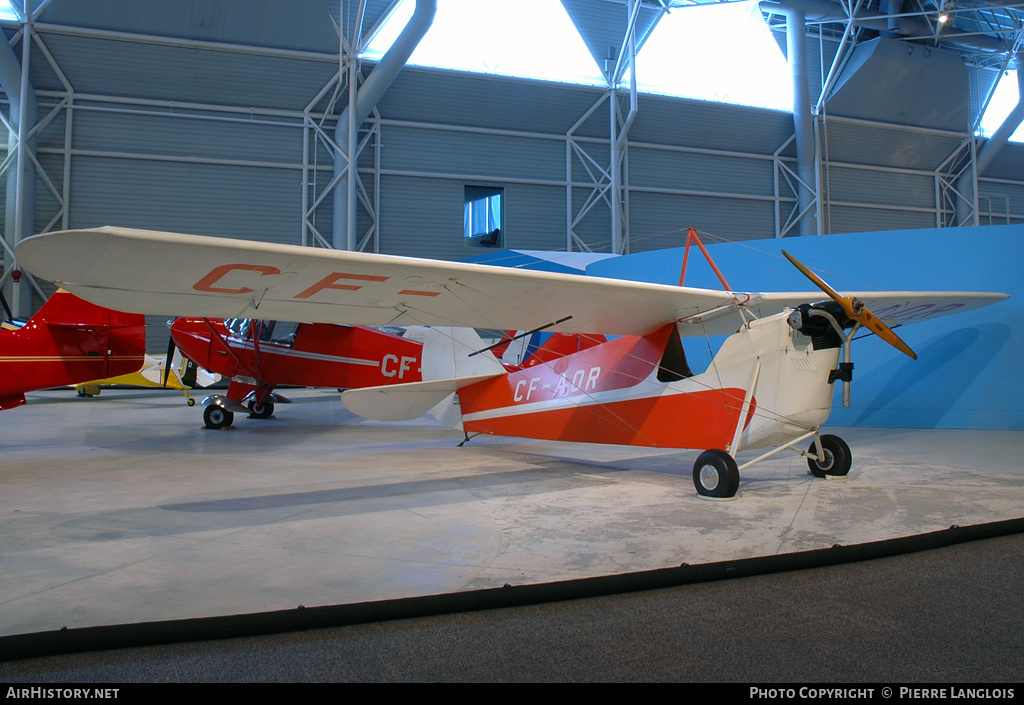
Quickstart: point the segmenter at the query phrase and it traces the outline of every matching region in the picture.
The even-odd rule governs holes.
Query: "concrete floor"
[[[234,430],[203,430],[201,412],[170,391],[107,390],[96,399],[78,399],[71,390],[30,394],[28,406],[4,413],[0,482],[0,635],[112,624],[244,613],[442,593],[512,584],[528,584],[853,544],[1024,516],[1024,431],[835,429],[853,449],[854,465],[848,479],[822,480],[809,476],[805,459],[787,451],[743,472],[737,499],[717,502],[697,498],[690,473],[697,452],[637,449],[479,437],[459,449],[462,436],[425,419],[397,425],[365,421],[348,413],[331,390],[288,390],[296,404],[278,407],[275,419],[260,421],[237,417]]]

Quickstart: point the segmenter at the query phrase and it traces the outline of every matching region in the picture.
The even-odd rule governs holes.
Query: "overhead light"
[[[944,24],[948,22],[950,18],[950,14],[949,13],[957,7],[957,0],[942,0],[938,21],[940,24]]]

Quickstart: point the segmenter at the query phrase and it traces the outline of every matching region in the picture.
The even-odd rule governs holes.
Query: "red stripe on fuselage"
[[[743,389],[730,388],[688,393],[671,394],[599,404],[592,404],[471,421],[464,420],[464,427],[467,432],[564,441],[615,444],[670,448],[724,449],[731,441],[739,418],[744,396]],[[473,411],[462,402],[463,414]]]
[[[623,337],[560,358],[460,389],[459,396],[465,431],[552,440],[677,448],[725,448],[734,435],[745,395],[744,390],[733,388],[681,392],[672,390],[669,383],[658,382],[654,374],[675,326],[671,323],[643,337]]]

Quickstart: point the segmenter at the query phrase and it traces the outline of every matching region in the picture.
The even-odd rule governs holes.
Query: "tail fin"
[[[88,303],[64,291],[58,291],[23,328],[4,334],[4,354],[10,366],[6,365],[8,372],[0,382],[0,410],[23,403],[23,392],[71,384],[78,384],[130,374],[142,368],[145,362],[145,318],[141,315],[116,312]]]
[[[421,378],[425,381],[460,378],[473,376],[501,374],[506,370],[490,351],[482,351],[486,346],[474,329],[466,328],[430,328],[423,339],[423,348],[421,372]]]
[[[140,314],[132,314],[115,311],[90,303],[60,288],[46,301],[33,318],[37,322],[53,326],[73,328],[110,328],[140,326],[145,326],[145,318]]]
[[[505,374],[505,369],[489,351],[481,351],[486,346],[473,329],[432,328],[424,334],[421,373],[422,382],[347,390],[342,395],[342,400],[353,413],[376,420],[404,420],[418,418],[428,411],[444,425],[461,426],[461,416],[454,408],[454,393],[461,388],[487,379]]]
[[[88,302],[60,288],[37,312],[31,321],[45,325],[53,331],[54,339],[58,347],[75,345],[83,334],[91,339],[106,335],[107,367],[102,377],[114,377],[138,371],[144,365],[146,348],[145,316],[112,310]]]
[[[529,367],[550,362],[556,359],[579,352],[599,344],[607,342],[605,335],[591,334],[553,333],[523,361],[522,367]]]

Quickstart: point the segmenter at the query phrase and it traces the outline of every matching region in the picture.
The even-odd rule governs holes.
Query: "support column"
[[[350,102],[339,118],[335,133],[335,140],[338,145],[346,145],[349,155],[338,151],[335,156],[335,173],[339,174],[348,167],[348,173],[335,185],[334,200],[333,244],[336,249],[356,250],[356,195],[357,183],[354,178],[358,160],[357,147],[359,126],[366,120],[414,51],[431,26],[436,12],[436,0],[417,0],[416,7],[408,23],[394,43],[356,92],[355,84],[357,55],[360,49],[357,35],[350,44],[349,82]]]
[[[621,154],[618,130],[619,115],[617,90],[613,87],[610,93],[609,101],[610,113],[609,117],[610,133],[610,166],[609,170],[610,178],[611,254],[623,254],[622,203],[621,165]]]
[[[819,234],[815,204],[817,200],[817,160],[815,147],[814,122],[810,104],[806,47],[805,12],[798,10],[787,10],[785,14],[787,23],[787,42],[788,56],[793,83],[794,102],[793,112],[798,168],[798,203],[800,236]]]
[[[0,83],[10,102],[11,110],[11,122],[16,131],[9,134],[9,149],[17,156],[7,172],[6,216],[3,238],[12,250],[21,239],[34,234],[35,198],[35,170],[31,156],[25,149],[35,151],[36,136],[27,136],[39,118],[34,89],[29,80],[29,59],[32,33],[30,23],[23,25],[21,62],[8,42],[0,42]],[[31,287],[24,277],[19,285],[10,285],[4,281],[4,290],[16,316],[27,317],[31,315]],[[13,257],[7,252],[5,270],[11,269]]]

